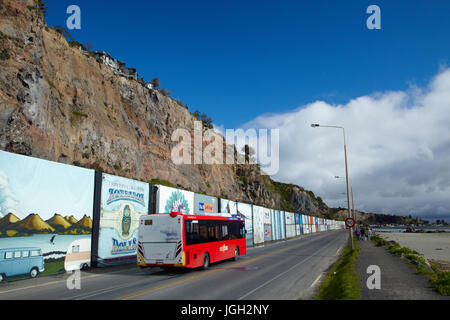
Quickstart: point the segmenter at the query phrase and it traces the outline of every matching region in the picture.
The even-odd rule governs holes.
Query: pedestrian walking
[[[369,226],[367,232],[367,237],[369,241],[370,241],[372,233],[372,230]]]
[[[360,237],[361,233],[359,229],[360,228],[356,228],[355,233],[358,241],[359,239],[360,241]]]
[[[365,237],[365,231],[364,227],[360,229],[362,230],[360,231],[361,235],[361,240],[365,241],[366,240]]]

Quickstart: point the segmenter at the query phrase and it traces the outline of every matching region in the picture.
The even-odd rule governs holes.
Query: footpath
[[[356,265],[356,272],[360,274],[361,292],[361,300],[450,300],[450,297],[442,296],[436,291],[426,276],[415,274],[415,269],[409,267],[407,262],[392,254],[382,247],[376,247],[372,241],[357,241],[361,249],[358,261]],[[381,279],[381,289],[376,289],[370,290],[367,285],[367,280],[373,273],[367,274],[367,268],[373,265],[380,267]]]

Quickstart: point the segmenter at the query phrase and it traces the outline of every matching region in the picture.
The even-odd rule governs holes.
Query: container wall
[[[243,218],[245,219],[246,237],[247,247],[251,247],[254,245],[253,238],[253,212],[252,205],[243,203],[238,203],[237,206],[238,215]]]
[[[10,249],[25,258],[11,259],[11,264],[2,264],[0,273],[5,274],[7,279],[28,278],[35,267],[42,275],[52,274],[75,270],[91,265],[91,251],[95,171],[1,151],[0,152],[0,205],[1,209],[0,218],[0,249]],[[39,255],[31,259],[30,254],[31,250]],[[77,248],[79,253],[76,257],[72,254]]]
[[[280,211],[280,216],[281,232],[281,239],[286,239],[286,226],[284,222],[285,220],[285,213],[284,211]]]
[[[270,211],[270,209],[268,209],[258,206],[253,206],[253,224],[254,240],[254,244],[260,244],[264,243],[264,236],[265,232],[264,225],[264,220],[266,211]]]
[[[273,226],[265,224],[267,225],[264,225],[264,240],[265,242],[269,242],[273,240],[272,235],[272,227]]]
[[[232,215],[236,215],[237,213],[237,202],[230,200],[224,199],[220,199],[220,204],[221,204],[220,208],[220,212],[223,213],[228,213]]]
[[[97,259],[97,266],[103,266],[136,262],[137,238],[140,216],[148,214],[150,185],[143,182],[106,174],[102,174],[101,202]]]
[[[157,189],[156,200],[156,213],[165,213],[178,212],[187,215],[194,213],[194,193],[189,191],[168,187],[160,185],[156,185]]]
[[[201,194],[194,193],[194,214],[197,215],[207,215],[213,213],[218,213],[219,208],[218,203],[218,198]]]

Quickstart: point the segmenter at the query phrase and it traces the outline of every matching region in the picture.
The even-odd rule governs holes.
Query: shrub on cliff
[[[9,49],[8,48],[4,48],[0,53],[0,60],[6,60],[10,59]]]

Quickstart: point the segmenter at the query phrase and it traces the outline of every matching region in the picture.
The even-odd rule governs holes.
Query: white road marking
[[[242,300],[248,296],[252,294],[263,287],[277,279],[288,272],[295,268],[314,257],[321,251],[328,247],[335,242],[333,241],[331,241],[331,242],[317,251],[317,252],[305,259],[296,264],[292,267],[279,274],[275,277],[267,281],[261,285],[256,288],[252,290],[246,294],[240,297],[238,300]]]
[[[319,275],[316,279],[311,285],[310,287],[312,287],[316,285],[323,275],[323,273]]]

